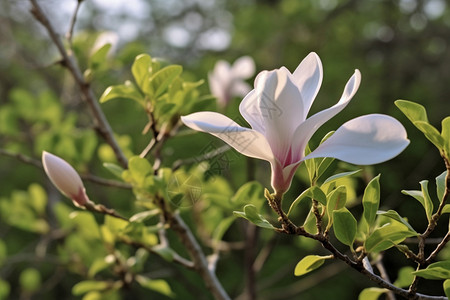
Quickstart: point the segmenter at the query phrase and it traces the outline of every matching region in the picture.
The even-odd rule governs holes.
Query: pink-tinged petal
[[[398,121],[390,116],[378,114],[372,114],[359,117],[351,120],[342,125],[331,137],[324,142],[311,153],[305,159],[320,157],[331,157],[354,164],[367,165],[380,163],[390,159],[401,153],[409,143],[406,131],[402,124]]]
[[[343,93],[338,103],[331,107],[327,109],[321,111],[310,117],[297,128],[294,134],[293,143],[292,147],[294,152],[301,156],[303,155],[306,145],[318,128],[345,108],[355,94],[359,87],[361,80],[361,75],[359,70],[355,70],[355,72],[349,80],[346,85]]]
[[[255,72],[255,64],[253,60],[250,56],[245,56],[241,57],[235,61],[231,68],[231,72],[234,78],[247,79],[253,76]]]
[[[80,177],[73,167],[64,160],[48,152],[44,151],[42,155],[42,160],[45,171],[51,181],[60,192],[69,198],[73,200],[76,205],[80,206],[84,206],[89,200],[85,192],[84,186]]]
[[[221,139],[239,152],[247,156],[266,160],[270,162],[274,161],[273,155],[267,141],[263,135],[257,131],[247,128],[242,127],[231,119],[221,114],[213,112],[198,112],[189,115],[181,117],[182,122],[187,126],[195,130],[209,133]]]
[[[283,168],[278,161],[271,163],[271,184],[275,192],[282,194],[289,189],[290,185],[291,185],[292,179],[300,163],[295,163]]]
[[[303,120],[306,119],[307,115],[314,100],[319,90],[322,83],[323,75],[322,63],[319,57],[316,53],[313,52],[306,56],[296,69],[293,74],[294,82],[298,87],[301,93],[304,107],[304,111]]]

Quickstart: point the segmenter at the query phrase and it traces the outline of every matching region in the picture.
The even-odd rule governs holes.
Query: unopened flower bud
[[[81,179],[79,175],[73,167],[63,159],[45,151],[43,151],[42,157],[42,161],[45,171],[47,175],[51,181],[60,192],[66,196],[71,199],[76,206],[82,207],[86,205],[86,203],[90,201],[87,195],[83,184]]]

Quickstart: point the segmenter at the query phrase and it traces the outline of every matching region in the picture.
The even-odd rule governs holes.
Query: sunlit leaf
[[[268,229],[274,229],[273,225],[269,222],[261,215],[257,212],[257,210],[255,206],[251,204],[249,204],[244,207],[244,212],[242,212],[234,211],[233,214],[239,217],[245,218],[246,219],[257,226],[260,227]]]
[[[103,163],[103,166],[114,175],[118,178],[122,179],[122,174],[124,170],[122,167],[116,164],[112,163]]]
[[[151,76],[149,80],[152,87],[153,93],[153,98],[157,98],[163,93],[164,93],[173,80],[182,73],[182,67],[179,65],[170,65],[160,70]]]
[[[424,133],[425,137],[435,145],[439,150],[443,149],[444,145],[444,140],[437,129],[433,126],[426,122],[420,121],[418,121],[413,123],[418,129]]]
[[[371,287],[372,288],[367,288],[361,291],[361,292],[358,297],[358,300],[375,300],[379,299],[379,297],[388,291],[387,289]]]
[[[346,172],[336,174],[332,176],[331,176],[325,180],[323,184],[327,184],[335,181],[339,179],[344,177],[351,176],[360,172],[362,170],[358,170],[354,171]]]
[[[351,247],[352,247],[354,241],[356,236],[357,226],[357,221],[349,211],[345,207],[338,210],[333,211],[333,228],[337,239],[342,243]]]
[[[74,285],[72,289],[72,294],[76,296],[78,296],[87,293],[91,291],[99,291],[108,289],[112,284],[111,282],[103,281],[85,280],[87,281],[82,281]]]
[[[372,227],[375,221],[377,212],[379,207],[380,195],[380,183],[379,185],[380,174],[370,181],[365,189],[362,202],[364,210],[363,215],[369,227]]]
[[[135,278],[136,280],[142,287],[155,291],[168,297],[173,298],[175,295],[171,289],[170,285],[165,280],[159,279],[151,279],[147,277],[141,275],[137,275]]]
[[[142,106],[145,106],[145,102],[144,98],[131,82],[126,82],[125,84],[119,85],[110,86],[104,91],[99,100],[100,104],[106,102],[112,99],[121,98],[134,100]]]
[[[436,179],[437,195],[440,202],[442,202],[446,187],[446,179],[447,171],[445,171],[442,173],[438,176],[437,175]]]
[[[447,298],[450,298],[450,279],[448,279],[444,281],[443,286],[444,292]]]
[[[264,199],[264,190],[261,184],[255,181],[251,181],[246,183],[240,187],[233,197],[232,196],[231,201],[237,205],[249,204],[253,204],[256,208],[261,208],[266,202]]]
[[[105,61],[107,57],[107,55],[111,47],[111,44],[107,43],[98,49],[90,55],[88,64],[90,69],[95,70],[101,67],[101,66]]]
[[[413,282],[414,278],[413,272],[415,271],[413,267],[409,266],[405,266],[407,267],[404,267],[399,270],[397,278],[393,284],[398,287],[403,288],[407,287]]]
[[[417,121],[419,121],[428,122],[427,113],[425,107],[419,104],[410,101],[404,100],[396,100],[395,104],[409,120],[413,123]]]
[[[326,259],[329,259],[333,257],[329,256],[308,255],[298,262],[295,268],[294,273],[295,276],[301,276],[310,272],[322,266]]]
[[[377,214],[380,215],[393,219],[401,223],[407,227],[411,232],[417,233],[410,224],[395,211],[393,210],[390,210],[386,211],[378,211]]]
[[[414,275],[422,277],[426,279],[435,280],[440,280],[444,279],[445,280],[450,279],[450,260],[446,260],[448,261],[441,261],[430,264],[426,269],[424,269],[413,272]]]
[[[443,139],[443,143],[445,152],[448,159],[450,158],[450,117],[446,117],[442,122],[442,131],[441,135]]]
[[[420,182],[422,193],[424,201],[424,205],[426,213],[428,220],[431,220],[431,218],[433,211],[433,202],[429,194],[428,189],[428,180],[424,180]]]
[[[375,252],[380,252],[388,249],[400,243],[405,239],[412,236],[416,236],[416,233],[409,231],[407,227],[404,225],[395,221],[391,222],[381,227],[374,230],[371,234],[366,240],[364,244],[365,249],[368,253]]]
[[[136,83],[141,89],[141,90],[145,92],[145,91],[144,87],[150,75],[150,70],[152,62],[152,61],[151,57],[147,54],[139,54],[135,59],[131,69],[133,75]]]
[[[327,214],[329,217],[329,222],[327,226],[328,230],[330,228],[333,222],[333,212],[334,210],[338,210],[344,207],[345,207],[346,199],[347,198],[346,191],[346,187],[344,186],[339,186],[339,187],[333,190],[327,197],[327,204],[326,206]]]

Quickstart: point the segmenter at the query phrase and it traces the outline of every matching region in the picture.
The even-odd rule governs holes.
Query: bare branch
[[[69,29],[67,33],[66,34],[66,39],[67,39],[71,49],[72,47],[72,43],[73,33],[77,18],[80,7],[83,1],[84,0],[78,0],[77,3],[75,10],[72,16]]]
[[[103,112],[88,82],[85,81],[81,71],[73,56],[67,52],[59,36],[52,25],[50,21],[39,5],[36,0],[30,0],[32,6],[31,11],[34,16],[46,29],[49,34],[51,39],[57,48],[62,57],[62,65],[69,70],[80,90],[84,100],[87,104],[93,116],[94,123],[96,128],[99,133],[112,148],[118,161],[122,167],[126,168],[128,164],[127,159],[118,144],[114,136],[112,129]]]

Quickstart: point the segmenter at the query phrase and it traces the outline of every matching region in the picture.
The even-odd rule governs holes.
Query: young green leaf
[[[450,298],[450,279],[448,279],[444,281],[443,286],[444,292],[447,298]]]
[[[336,174],[332,176],[331,176],[324,181],[323,184],[328,184],[337,180],[344,177],[351,176],[360,172],[362,170],[357,170],[355,171],[345,172]]]
[[[419,121],[428,122],[427,113],[425,107],[419,104],[410,101],[404,100],[396,100],[395,104],[409,120],[413,123],[417,121]]]
[[[312,255],[308,255],[298,262],[295,268],[294,273],[295,276],[301,276],[310,272],[322,266],[326,259],[330,259],[333,257],[331,256],[324,256]]]
[[[141,90],[145,92],[144,87],[150,75],[150,72],[152,61],[151,57],[147,54],[139,54],[135,59],[131,69],[133,75],[136,83],[141,89]]]
[[[149,80],[151,85],[151,88],[153,92],[153,97],[156,99],[164,93],[168,87],[173,81],[174,79],[182,73],[182,67],[179,65],[170,65],[160,70],[151,76]]]
[[[413,272],[413,275],[419,276],[425,278],[425,279],[436,280],[443,280],[450,279],[450,260],[446,260],[448,261],[441,261],[430,264],[426,269],[424,269]]]
[[[121,85],[109,86],[103,93],[99,100],[100,104],[106,102],[112,99],[120,98],[129,99],[133,100],[140,104],[140,105],[145,107],[145,101],[142,95],[131,82],[127,81],[125,84]]]
[[[357,221],[349,211],[345,207],[338,210],[333,211],[333,222],[334,222],[333,226],[336,237],[339,241],[348,246],[352,247],[354,241],[356,236],[357,226]]]
[[[378,211],[377,214],[380,215],[393,219],[401,223],[407,227],[410,231],[417,234],[417,233],[410,224],[395,211],[393,210],[389,210],[387,211]]]
[[[103,166],[114,175],[118,178],[122,179],[122,174],[124,170],[121,166],[118,165],[113,163],[109,163],[105,162],[104,164],[103,162]]]
[[[111,44],[107,43],[98,49],[93,53],[90,55],[88,65],[90,69],[95,70],[101,67],[101,66],[105,61],[108,53],[111,47]]]
[[[422,193],[424,201],[424,206],[428,220],[431,220],[431,218],[433,211],[433,203],[428,191],[428,180],[424,180],[420,182]]]
[[[87,281],[82,281],[74,285],[72,289],[72,294],[76,296],[79,296],[83,294],[87,293],[91,291],[100,291],[105,290],[111,287],[112,283],[112,282],[105,281],[85,280]]]
[[[413,232],[409,231],[407,227],[399,222],[393,221],[392,223],[388,223],[381,227],[374,230],[364,243],[364,247],[367,253],[376,252],[380,252],[388,249],[400,243],[408,237],[416,236],[417,234]]]
[[[333,212],[334,210],[338,210],[344,207],[346,202],[346,187],[344,186],[339,186],[339,187],[333,190],[327,197],[327,204],[326,206],[327,214],[329,217],[328,226],[327,224],[327,229],[331,228],[331,226],[333,222]]]
[[[135,278],[138,283],[143,287],[157,292],[161,294],[171,298],[176,297],[167,281],[160,279],[151,279],[147,277],[141,275],[137,275]]]
[[[372,227],[375,222],[377,212],[379,207],[380,195],[380,183],[379,185],[380,174],[370,181],[365,190],[364,193],[362,202],[363,206],[363,215],[369,227]]]
[[[393,284],[398,287],[403,288],[407,287],[413,282],[414,278],[413,272],[415,271],[413,267],[407,266],[405,267],[404,267],[399,270],[397,278]]]
[[[263,188],[260,183],[255,181],[251,181],[246,183],[240,187],[233,197],[232,196],[231,202],[235,204],[240,206],[246,204],[252,204],[259,209],[261,208],[264,203],[263,194]]]
[[[244,212],[242,212],[234,211],[233,214],[239,217],[245,218],[246,219],[257,226],[260,227],[268,229],[274,229],[273,225],[269,222],[261,215],[257,212],[257,210],[255,206],[251,204],[247,204],[249,205],[244,206]]]
[[[436,179],[437,195],[440,202],[442,202],[446,187],[446,180],[447,171],[445,171],[442,173],[438,176],[437,175]]]
[[[441,135],[443,140],[444,150],[447,158],[449,159],[450,157],[450,117],[446,117],[442,122],[442,131]]]
[[[440,150],[442,150],[444,146],[444,140],[438,130],[427,122],[421,121],[417,121],[413,123],[418,129],[424,133],[425,137],[431,142]]]
[[[363,290],[362,291],[359,295],[358,298],[358,300],[375,300],[379,299],[380,296],[388,291],[387,289],[379,288],[371,287],[373,288],[367,288]]]

